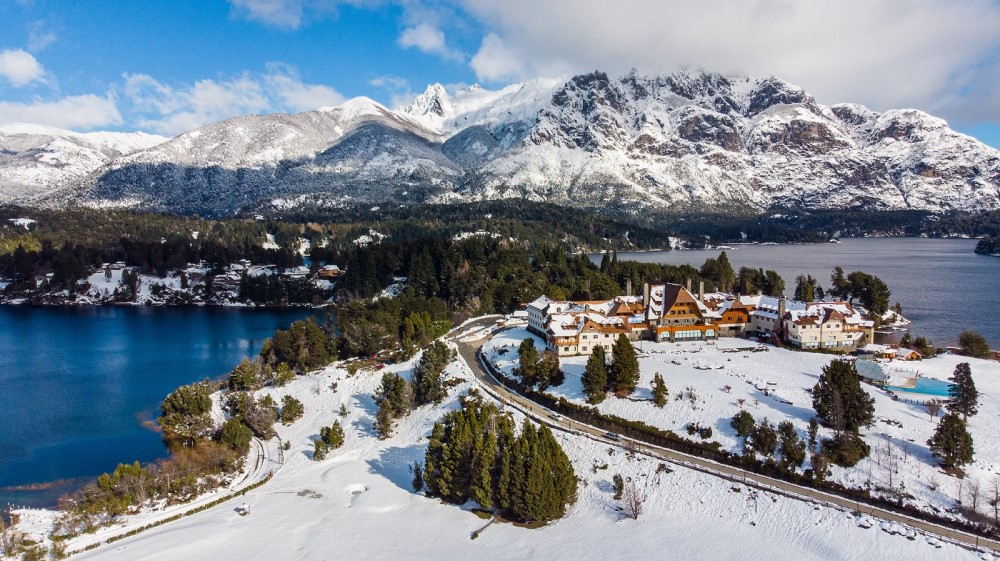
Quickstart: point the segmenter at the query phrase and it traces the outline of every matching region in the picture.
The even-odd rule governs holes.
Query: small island
[[[1000,256],[1000,235],[996,236],[986,236],[979,240],[974,251],[979,254],[994,256]]]

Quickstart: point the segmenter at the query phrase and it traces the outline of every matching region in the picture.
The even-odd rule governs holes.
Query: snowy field
[[[911,532],[910,538],[860,526],[851,513],[752,490],[676,466],[657,472],[660,461],[640,456],[629,458],[622,449],[577,436],[558,435],[580,477],[579,499],[563,519],[536,530],[495,523],[473,541],[472,534],[487,523],[470,511],[472,505],[453,506],[412,492],[410,465],[423,457],[431,426],[445,411],[457,407],[457,397],[475,385],[472,376],[459,361],[449,366],[445,376],[462,380],[440,407],[424,406],[396,424],[394,437],[379,441],[372,429],[376,408],[372,397],[383,372],[360,370],[354,375],[335,367],[297,379],[285,387],[261,391],[277,398],[290,393],[305,403],[305,416],[290,426],[276,426],[282,438],[292,443],[284,466],[268,484],[246,495],[251,514],[243,518],[235,511],[244,498],[74,557],[78,559],[123,560],[226,559],[353,559],[357,560],[490,558],[566,560],[644,558],[775,560],[844,559],[892,559],[927,560],[977,559],[979,554]],[[637,521],[623,516],[612,496],[612,476],[636,479],[646,496],[645,512]],[[311,460],[312,444],[322,427],[339,418],[346,432],[346,444],[319,463]],[[408,376],[412,362],[387,367]],[[342,419],[338,412],[343,403],[349,412]]]
[[[691,422],[713,428],[712,438],[728,450],[742,453],[742,440],[730,426],[730,419],[742,408],[751,413],[758,422],[765,418],[775,425],[788,419],[794,423],[803,440],[807,440],[808,420],[815,415],[809,390],[817,383],[821,370],[834,356],[780,349],[734,338],[722,338],[715,342],[654,343],[646,341],[637,346],[641,372],[638,390],[628,399],[609,398],[597,406],[602,412],[639,420],[696,440],[698,435],[688,437],[684,427]],[[854,487],[889,488],[889,465],[896,465],[891,485],[914,497],[907,502],[939,514],[948,515],[959,495],[959,480],[942,472],[925,443],[932,435],[940,416],[933,421],[922,404],[893,401],[887,392],[864,384],[865,390],[875,398],[875,423],[863,433],[873,453],[851,469],[834,466],[832,480]],[[970,480],[978,482],[985,496],[1000,470],[1000,436],[994,428],[1000,416],[1000,363],[951,355],[915,362],[897,362],[895,368],[917,371],[927,377],[947,381],[959,362],[969,362],[980,396],[979,414],[969,419],[969,430],[975,440],[975,463],[964,467],[967,476],[962,486],[967,505]],[[541,340],[522,329],[506,331],[490,341],[484,350],[508,374],[518,364],[517,346],[523,338],[533,337],[539,350],[544,346]],[[587,357],[566,357],[561,362],[567,382],[547,392],[580,403],[585,403],[581,380]],[[658,371],[664,378],[670,394],[667,405],[661,409],[653,405],[651,387],[653,377]],[[981,496],[979,510],[992,516],[992,509]],[[901,398],[918,398],[915,394],[899,393]],[[820,428],[820,439],[833,433]],[[808,459],[801,469],[809,468]]]

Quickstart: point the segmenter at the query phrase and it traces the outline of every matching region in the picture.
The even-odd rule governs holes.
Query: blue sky
[[[0,123],[33,122],[77,130],[142,130],[170,135],[235,115],[275,111],[296,112],[336,103],[363,94],[391,106],[403,102],[432,82],[455,86],[477,82],[491,88],[526,79],[600,69],[616,74],[634,68],[663,73],[682,66],[760,76],[773,75],[802,86],[824,103],[859,102],[881,111],[892,107],[916,107],[947,119],[954,127],[1000,147],[1000,3],[995,0],[842,0],[836,3],[805,0],[338,0],[0,0]]]

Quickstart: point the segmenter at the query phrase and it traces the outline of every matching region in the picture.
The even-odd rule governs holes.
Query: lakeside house
[[[336,265],[324,265],[317,271],[317,275],[319,278],[330,279],[337,278],[342,274],[342,270]]]
[[[735,295],[717,292],[705,294],[703,282],[699,283],[698,294],[692,293],[690,280],[686,286],[673,283],[644,283],[642,297],[627,295],[599,301],[559,301],[542,296],[527,305],[526,311],[529,330],[545,340],[546,348],[560,356],[589,355],[599,345],[608,351],[622,333],[632,340],[644,339],[658,341],[711,340],[720,337],[747,337],[777,338],[789,345],[804,349],[818,349],[847,352],[872,344],[874,323],[866,318],[848,302],[801,302],[760,295]]]

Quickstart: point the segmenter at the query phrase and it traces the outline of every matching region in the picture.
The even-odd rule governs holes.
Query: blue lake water
[[[119,462],[150,461],[166,454],[159,433],[150,428],[163,398],[177,386],[224,375],[243,358],[255,354],[272,332],[314,312],[306,310],[260,310],[193,307],[175,308],[143,307],[52,307],[0,306],[0,505],[51,506],[60,494],[78,485],[81,479],[112,470]],[[67,479],[64,484],[41,490],[11,489],[15,487]]]
[[[890,303],[901,302],[904,315],[913,322],[911,329],[914,335],[924,335],[937,346],[954,345],[961,330],[971,329],[985,336],[994,350],[1000,348],[1000,272],[1000,258],[974,254],[976,240],[907,238],[842,239],[840,244],[766,245],[737,245],[727,251],[728,259],[736,272],[742,266],[775,270],[785,279],[787,297],[793,295],[796,275],[808,274],[819,280],[821,287],[829,288],[831,272],[838,264],[847,273],[858,270],[879,276],[891,290]],[[676,265],[689,264],[699,268],[707,258],[716,258],[721,251],[717,249],[627,253],[619,252],[619,258]],[[599,264],[601,255],[591,256]]]

